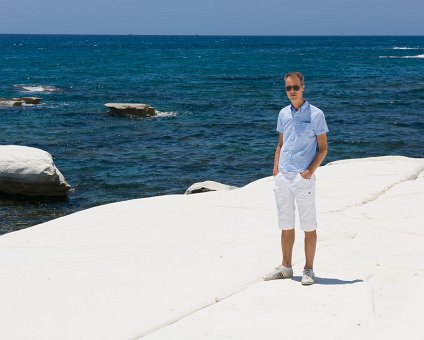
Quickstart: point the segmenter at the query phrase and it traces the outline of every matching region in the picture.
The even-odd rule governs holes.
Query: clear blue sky
[[[424,0],[262,0],[64,0],[2,0],[0,8],[0,33],[37,33],[76,34],[135,34],[222,35],[424,35]]]

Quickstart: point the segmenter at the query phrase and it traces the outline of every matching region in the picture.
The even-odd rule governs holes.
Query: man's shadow
[[[333,278],[329,278],[315,277],[315,284],[322,285],[340,285],[353,284],[357,283],[364,282],[362,279],[348,280],[342,280]],[[292,280],[299,282],[301,282],[302,278],[301,276],[294,276],[293,275]]]

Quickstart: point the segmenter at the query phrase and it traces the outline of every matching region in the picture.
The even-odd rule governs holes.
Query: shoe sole
[[[268,281],[279,280],[284,279],[282,280],[287,279],[291,279],[292,277],[292,276],[290,277],[286,277],[270,278],[263,278],[264,281]]]
[[[293,277],[293,273],[291,276],[281,276],[273,278],[269,278],[263,277],[262,279],[265,281],[283,280],[290,279]]]

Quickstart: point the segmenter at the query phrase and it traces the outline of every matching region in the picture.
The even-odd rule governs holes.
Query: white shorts
[[[294,173],[284,174],[279,172],[274,178],[275,183],[274,188],[275,195],[278,214],[278,225],[281,230],[289,230],[294,229],[295,223],[295,202],[299,213],[300,228],[304,231],[312,231],[317,229],[315,195],[315,174],[309,179],[305,179],[299,174]]]

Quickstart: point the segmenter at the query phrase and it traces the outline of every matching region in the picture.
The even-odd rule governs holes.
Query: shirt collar
[[[307,100],[305,100],[305,101],[299,109],[297,112],[295,108],[294,108],[292,104],[290,106],[292,114],[298,113],[300,114],[304,112],[309,109],[309,104]]]

